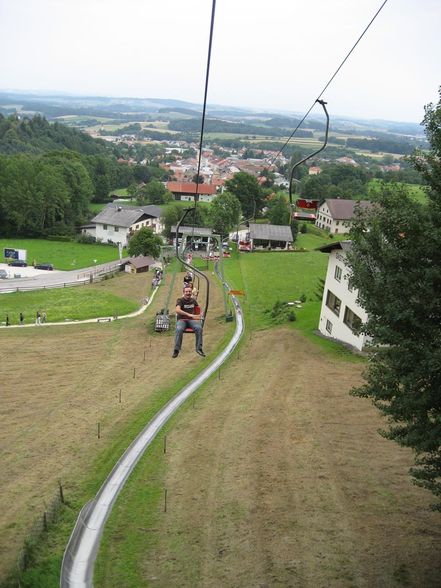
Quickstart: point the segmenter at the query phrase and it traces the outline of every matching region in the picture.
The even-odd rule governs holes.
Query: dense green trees
[[[98,141],[79,131],[58,123],[51,124],[43,117],[37,115],[32,118],[19,118],[15,116],[5,117],[0,114],[0,153],[7,154],[29,153],[36,154],[54,150],[73,150],[90,155],[108,152],[106,146],[103,141]]]
[[[0,231],[6,235],[29,236],[44,236],[50,234],[73,234],[78,225],[87,220],[90,201],[104,202],[108,200],[109,193],[113,188],[135,185],[141,182],[154,182],[147,191],[146,201],[154,203],[167,201],[164,188],[160,181],[166,177],[166,172],[159,167],[156,157],[162,152],[160,148],[143,149],[141,155],[146,159],[151,158],[149,165],[130,165],[118,162],[110,147],[78,131],[57,123],[50,124],[41,116],[23,119],[13,116],[6,118],[0,115]]]
[[[87,170],[77,155],[68,152],[36,157],[27,155],[0,156],[0,232],[6,235],[29,236],[42,236],[50,234],[64,234],[73,232],[74,227],[85,220],[89,203],[93,194],[93,185]]]
[[[257,178],[245,172],[237,172],[231,180],[228,180],[225,184],[227,191],[237,197],[241,205],[243,215],[245,219],[254,218],[256,214],[260,211],[263,205],[264,197],[264,193],[258,182]]]
[[[425,128],[431,147],[430,151],[416,153],[413,157],[414,164],[429,184],[429,206],[418,204],[410,198],[402,187],[389,184],[383,186],[374,209],[357,220],[352,231],[352,251],[349,256],[352,285],[358,289],[360,301],[370,317],[362,330],[371,335],[376,346],[365,375],[366,383],[354,392],[370,399],[388,419],[388,429],[382,434],[402,445],[412,448],[416,454],[416,465],[411,472],[418,483],[429,489],[437,498],[441,498],[441,99],[438,104],[426,106]],[[435,508],[441,509],[441,499]]]
[[[300,192],[303,198],[312,199],[339,198],[347,199],[360,198],[364,197],[367,192],[367,185],[371,175],[366,172],[363,168],[344,164],[334,164],[323,166],[321,174],[316,175],[304,176],[300,186]]]
[[[128,252],[130,256],[137,256],[141,255],[154,257],[154,259],[158,259],[160,256],[162,241],[158,235],[155,235],[151,229],[147,227],[142,227],[131,237],[128,246]]]
[[[171,227],[176,225],[183,215],[185,210],[181,205],[176,202],[172,202],[164,208],[163,218],[165,227],[163,233],[169,239],[171,235]],[[206,227],[210,226],[209,209],[209,205],[204,203],[198,203],[194,211],[189,213],[184,224],[188,226]],[[188,208],[192,207],[194,203],[188,202]]]
[[[291,214],[287,196],[284,193],[280,192],[273,196],[268,202],[267,207],[268,205],[267,217],[270,223],[276,225],[286,225],[290,224],[290,220]]]
[[[157,180],[152,180],[140,189],[137,195],[137,200],[138,204],[142,205],[147,204],[165,204],[169,203],[173,200],[173,196],[165,187],[163,183]]]
[[[227,192],[225,192],[215,197],[210,207],[210,212],[211,226],[214,232],[223,236],[226,236],[232,229],[237,227],[239,223],[241,215],[241,207],[240,202],[236,196]]]

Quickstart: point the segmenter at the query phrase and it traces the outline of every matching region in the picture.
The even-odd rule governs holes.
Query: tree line
[[[157,150],[142,149],[142,156],[146,159],[150,158],[148,165],[129,165],[119,162],[113,149],[78,131],[57,123],[51,124],[38,115],[30,119],[19,119],[15,116],[5,118],[0,115],[0,230],[4,235],[25,236],[72,235],[78,226],[89,219],[89,202],[106,202],[112,189],[149,182],[153,179],[163,179],[166,175],[156,160]]]

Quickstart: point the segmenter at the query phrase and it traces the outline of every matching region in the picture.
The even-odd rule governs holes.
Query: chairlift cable
[[[199,181],[203,141],[207,102],[208,86],[211,61],[211,55],[214,27],[216,0],[212,0],[212,7],[210,27],[209,42],[207,61],[205,82],[203,108],[202,114],[198,161],[196,180],[196,188],[194,198],[194,207],[186,210],[176,227],[176,257],[182,264],[204,279],[206,283],[206,289],[205,304],[202,321],[202,326],[208,312],[209,298],[209,289],[210,285],[207,276],[202,272],[189,263],[182,259],[179,253],[179,247],[178,240],[180,227],[190,211],[193,211],[193,217],[192,240],[194,237],[194,233],[196,218],[196,209],[199,196]]]
[[[361,34],[353,45],[329,80],[321,91],[308,110],[284,144],[274,157],[269,165],[270,168],[283,151],[312,110],[316,103],[322,97],[324,93],[333,81],[343,66],[355,49],[384,7],[388,0],[384,0],[379,8]]]
[[[325,149],[328,141],[329,127],[329,115],[326,108],[327,103],[322,100],[317,99],[317,101],[323,108],[325,113],[326,119],[326,129],[324,142],[322,146],[317,150],[307,156],[303,158],[294,165],[293,166],[290,173],[289,190],[289,199],[290,207],[292,207],[292,185],[294,172],[297,167],[313,157]]]

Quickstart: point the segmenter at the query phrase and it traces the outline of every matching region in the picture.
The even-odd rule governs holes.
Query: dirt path
[[[157,530],[160,546],[142,563],[148,585],[192,587],[353,586],[439,586],[441,575],[440,549],[441,539],[439,514],[428,512],[431,495],[412,485],[407,473],[411,460],[410,453],[383,439],[376,433],[380,423],[377,411],[366,401],[348,396],[348,390],[360,381],[361,365],[332,361],[292,330],[280,329],[256,335],[219,381],[214,380],[193,409],[188,409],[168,437],[168,512]]]

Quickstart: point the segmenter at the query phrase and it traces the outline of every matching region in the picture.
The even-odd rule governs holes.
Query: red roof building
[[[201,201],[206,201],[210,202],[217,194],[217,189],[216,185],[210,184],[197,184],[194,182],[175,182],[171,181],[166,183],[167,190],[169,190],[174,196],[176,200],[192,200],[197,192]]]

